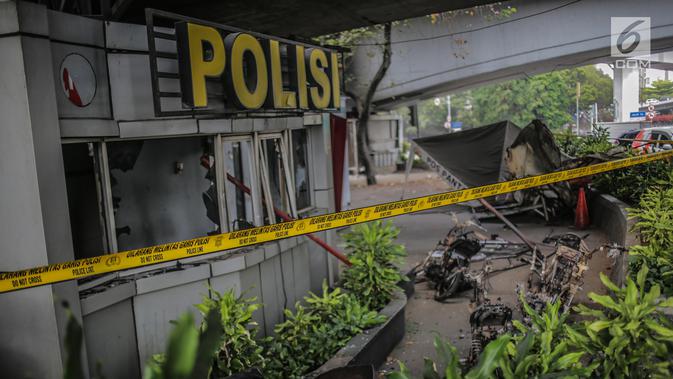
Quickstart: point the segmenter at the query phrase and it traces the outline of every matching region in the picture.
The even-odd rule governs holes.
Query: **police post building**
[[[53,11],[34,3],[0,2],[0,161],[1,273],[87,258],[102,257],[101,261],[114,266],[114,259],[104,260],[107,254],[282,222],[291,219],[333,212],[340,207],[333,190],[344,177],[331,167],[343,167],[344,147],[332,154],[333,131],[340,120],[341,87],[340,58],[336,51],[158,11],[146,11],[146,25],[107,22]],[[163,351],[174,319],[187,310],[200,317],[194,306],[211,288],[257,298],[264,306],[255,313],[262,335],[271,333],[274,325],[282,320],[282,311],[311,290],[318,291],[323,280],[334,283],[338,262],[322,246],[305,237],[294,237],[244,248],[193,257],[0,294],[0,333],[3,377],[62,378],[65,357],[64,340],[67,311],[65,302],[83,326],[85,363],[92,374],[99,362],[107,378],[138,378],[149,356]],[[328,245],[335,243],[332,230],[314,234]]]

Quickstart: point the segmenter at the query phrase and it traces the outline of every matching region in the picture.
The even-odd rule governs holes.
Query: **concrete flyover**
[[[652,53],[673,50],[673,2],[666,0],[655,0],[635,3],[629,0],[546,0],[542,1],[515,1],[503,3],[517,8],[517,12],[506,18],[500,18],[493,14],[461,14],[434,21],[429,17],[414,18],[394,25],[392,32],[392,63],[373,99],[378,109],[390,108],[442,93],[459,90],[494,82],[598,62],[610,63],[615,59],[610,57],[611,17],[634,17],[651,15],[651,49]],[[347,84],[354,93],[361,93],[380,65],[380,36],[355,46]]]

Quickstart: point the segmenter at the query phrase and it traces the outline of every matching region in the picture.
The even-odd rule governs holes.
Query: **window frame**
[[[253,222],[255,226],[261,226],[263,222],[261,208],[262,207],[260,194],[259,177],[258,151],[256,140],[254,134],[240,135],[234,135],[234,136],[218,134],[220,142],[216,149],[221,156],[219,160],[216,157],[218,192],[221,196],[220,211],[223,216],[222,220],[226,220],[226,231],[224,227],[222,232],[232,232],[231,227],[233,220],[230,219],[230,211],[227,202],[227,196],[236,196],[235,192],[231,195],[226,188],[226,176],[224,150],[224,144],[228,142],[232,143],[239,142],[245,142],[250,143],[252,163],[250,169],[251,178],[249,183],[244,183],[250,188],[251,192]]]
[[[288,137],[290,156],[290,167],[292,171],[292,179],[296,181],[296,175],[294,161],[294,141],[291,134],[298,130],[303,130],[306,135],[307,174],[308,180],[308,190],[309,204],[308,206],[297,210],[297,216],[300,217],[309,213],[315,209],[314,186],[315,177],[312,174],[311,156],[313,158],[313,152],[312,135],[308,127],[297,129],[292,129],[288,130],[289,138]],[[296,192],[295,194],[295,203],[296,201]]]
[[[282,171],[284,178],[287,200],[289,204],[288,215],[292,218],[297,219],[296,198],[294,191],[294,175],[290,168],[291,159],[288,155],[288,146],[287,129],[286,131],[271,133],[255,133],[256,144],[258,152],[257,156],[260,181],[261,187],[266,209],[269,216],[270,225],[276,223],[273,201],[271,190],[269,166],[267,167],[268,158],[262,144],[269,140],[280,140],[279,144],[282,164]]]

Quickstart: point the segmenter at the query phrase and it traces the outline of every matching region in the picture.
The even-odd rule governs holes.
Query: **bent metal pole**
[[[317,237],[312,234],[307,234],[306,237],[307,237],[316,243],[338,259],[345,264],[350,267],[352,264],[347,256],[333,248],[321,239]],[[251,196],[251,190],[243,182],[238,179],[227,173],[227,179],[238,188],[247,194]],[[291,221],[294,219],[285,212],[279,209],[274,206],[273,209],[275,214],[279,217],[285,221]]]

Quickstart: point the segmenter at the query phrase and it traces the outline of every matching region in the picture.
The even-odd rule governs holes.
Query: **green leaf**
[[[516,378],[522,378],[526,376],[529,371],[530,367],[540,358],[536,355],[528,355],[523,358],[515,367],[514,376]]]
[[[657,304],[658,307],[667,308],[673,308],[673,297],[669,297],[661,301]]]
[[[166,359],[163,371],[166,379],[180,379],[189,377],[194,367],[197,351],[199,334],[194,325],[193,315],[189,312],[185,312],[177,321],[169,337],[168,346],[166,353]]]
[[[386,378],[391,379],[412,379],[412,376],[410,371],[403,362],[399,361],[398,362],[400,368],[400,372],[393,372],[386,375]]]
[[[618,305],[610,296],[606,295],[599,295],[595,293],[591,292],[588,296],[592,300],[602,306],[608,308],[612,310],[619,311],[619,307]]]
[[[649,271],[647,265],[643,265],[641,269],[637,274],[637,284],[641,291],[644,291],[646,279]]]
[[[602,272],[601,271],[599,275],[601,281],[605,287],[615,293],[620,293],[621,289],[613,282],[609,279],[609,277]]]
[[[602,330],[611,326],[611,321],[599,320],[600,321],[595,321],[587,325],[587,328],[596,333],[601,331]]]
[[[525,357],[527,357],[534,341],[535,336],[532,332],[528,332],[525,336],[516,346],[516,357],[514,363],[515,367],[521,363]]]
[[[477,366],[468,372],[468,374],[464,377],[467,379],[478,379],[490,377],[497,367],[498,362],[506,351],[506,347],[511,339],[510,335],[505,334],[492,341],[484,348]]]
[[[430,359],[426,357],[424,359],[424,366],[422,375],[423,379],[441,379],[438,373],[437,372],[437,368],[434,362]]]
[[[574,365],[579,363],[581,358],[586,352],[574,352],[566,354],[560,357],[554,361],[552,367],[555,369],[566,369]]]
[[[669,339],[673,339],[673,330],[661,325],[655,321],[651,320],[645,320],[644,322],[647,327],[651,330],[663,337]]]
[[[637,303],[639,292],[634,282],[631,278],[627,278],[627,283],[625,299],[624,300],[625,304],[632,306],[636,305]]]
[[[219,347],[223,333],[223,329],[220,325],[220,313],[219,308],[215,307],[207,315],[205,321],[205,330],[200,334],[196,359],[190,378],[208,378],[215,353]]]

